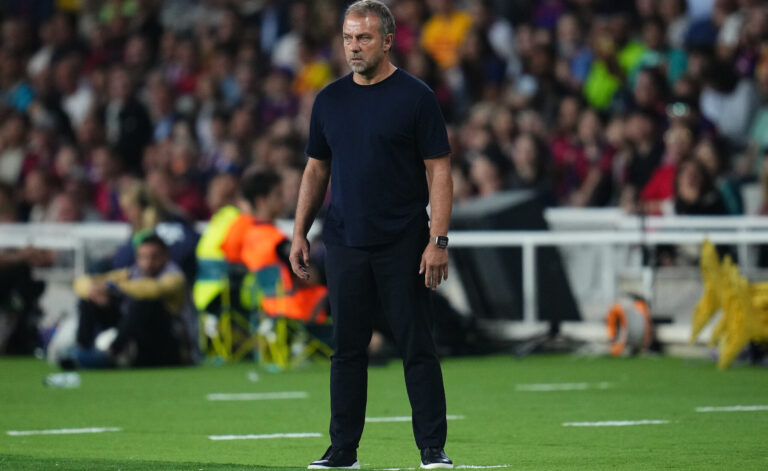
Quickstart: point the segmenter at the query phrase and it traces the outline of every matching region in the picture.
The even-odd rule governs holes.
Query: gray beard
[[[360,63],[354,63],[349,60],[347,61],[350,68],[353,72],[362,75],[366,75],[376,69],[384,58],[383,56],[379,58],[378,57],[379,61],[373,62],[377,59],[375,58],[370,62],[364,61]]]
[[[350,69],[355,73],[363,75],[367,72],[371,71],[374,67],[369,63],[364,62],[362,63],[356,63],[348,62]]]

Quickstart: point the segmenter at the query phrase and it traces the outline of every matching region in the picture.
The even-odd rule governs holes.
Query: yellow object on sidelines
[[[726,369],[744,348],[751,342],[768,342],[768,283],[751,284],[740,272],[729,256],[725,256],[721,264],[718,258],[716,250],[711,242],[705,241],[702,248],[701,261],[701,270],[704,287],[704,292],[693,312],[691,343],[695,341],[701,331],[719,309],[724,313],[713,331],[709,344],[718,347],[720,353],[717,368]]]

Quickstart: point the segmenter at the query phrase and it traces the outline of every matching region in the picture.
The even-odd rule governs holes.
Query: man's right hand
[[[310,245],[306,238],[301,236],[298,237],[294,235],[290,251],[289,259],[291,264],[291,268],[296,276],[303,280],[307,280],[311,277],[308,270],[309,264],[309,257]]]

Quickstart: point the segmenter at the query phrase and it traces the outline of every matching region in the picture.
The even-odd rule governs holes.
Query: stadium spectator
[[[469,181],[477,190],[477,196],[482,197],[501,191],[505,188],[505,173],[501,163],[486,155],[480,154],[472,158],[469,171]]]
[[[119,202],[119,197],[121,184],[126,178],[123,168],[123,163],[114,151],[108,147],[103,145],[93,149],[90,158],[90,167],[89,174],[94,194],[93,203],[103,219],[109,221],[125,220]]]
[[[111,271],[102,275],[84,276],[75,281],[74,290],[80,299],[77,344],[61,361],[62,367],[103,368],[118,366],[154,366],[180,364],[189,361],[188,334],[184,333],[186,326],[183,321],[189,305],[184,276],[179,267],[170,260],[168,247],[159,236],[153,234],[145,237],[138,243],[136,263],[128,268]]]
[[[175,206],[166,206],[156,192],[148,189],[144,184],[134,180],[125,182],[120,192],[119,201],[121,211],[132,230],[131,238],[118,248],[111,259],[110,268],[117,269],[131,267],[135,262],[135,247],[148,234],[153,233],[161,237],[168,246],[171,260],[181,268],[187,280],[194,280],[196,271],[195,248],[199,240],[199,236],[192,225],[178,210]]]
[[[421,45],[432,57],[441,68],[447,69],[457,65],[459,58],[459,50],[469,31],[473,21],[471,16],[466,12],[455,8],[453,0],[430,0],[429,5],[433,13],[431,17],[423,24],[421,35]]]
[[[518,76],[522,66],[515,46],[514,35],[514,30],[510,21],[497,13],[492,6],[492,2],[488,0],[470,0],[469,5],[469,11],[473,18],[473,26],[482,33],[496,56],[504,61],[506,65],[506,75],[512,79]],[[400,27],[398,23],[398,35],[400,35]]]
[[[587,45],[583,35],[584,31],[577,18],[574,14],[565,13],[558,19],[556,31],[557,51],[559,57],[562,62],[558,64],[558,73],[561,81],[571,89],[575,91],[580,89],[587,76],[593,56],[593,52]],[[564,72],[559,68],[565,67]]]
[[[0,129],[0,182],[12,185],[17,185],[23,181],[26,173],[38,165],[38,157],[28,150],[28,137],[29,125],[27,116],[20,113],[11,112],[5,118]]]
[[[298,55],[300,65],[293,83],[293,90],[295,94],[300,95],[310,92],[320,90],[333,79],[333,72],[330,63],[320,54],[319,47],[314,38],[309,35],[303,35],[299,41],[298,46]]]
[[[141,156],[145,147],[149,144],[152,138],[152,125],[146,107],[136,98],[130,73],[124,66],[116,66],[109,72],[109,100],[99,111],[99,116],[104,125],[107,142],[114,147],[116,153],[121,159],[125,169],[137,175],[141,175]]]
[[[703,164],[698,159],[686,159],[679,164],[675,179],[674,209],[676,214],[685,215],[727,215],[728,211],[722,196],[715,186],[709,173]]]
[[[731,63],[718,61],[711,64],[700,98],[700,105],[702,114],[716,125],[721,135],[727,138],[735,146],[741,147],[746,144],[750,124],[759,104],[758,96],[753,81],[749,78],[740,78]]]
[[[602,206],[607,204],[611,197],[611,191],[613,160],[615,150],[605,142],[602,123],[596,111],[588,108],[581,112],[579,116],[576,135],[574,139],[553,149],[553,160],[555,175],[556,194],[560,204],[574,206]]]
[[[620,197],[620,204],[628,213],[635,213],[640,212],[637,203],[639,193],[645,186],[661,161],[664,150],[663,145],[657,133],[656,116],[647,112],[636,111],[628,116],[625,126],[625,133],[630,149],[630,156],[622,180],[623,185]]]
[[[724,146],[721,140],[704,139],[700,141],[693,150],[693,157],[701,163],[708,172],[708,176],[720,193],[729,214],[734,215],[743,214],[744,210],[744,203],[741,194],[740,181],[735,177],[728,177],[723,168],[728,164],[724,157]]]
[[[29,172],[26,176],[24,182],[24,202],[28,211],[27,221],[34,223],[55,222],[56,218],[55,209],[53,202],[55,194],[54,184],[52,176],[46,171],[41,169],[36,169]]]
[[[278,38],[272,50],[271,59],[273,65],[279,68],[286,68],[294,73],[298,72],[300,65],[298,52],[299,44],[301,37],[308,34],[310,26],[309,9],[309,2],[303,1],[296,1],[291,4],[289,13],[290,23],[290,30]]]
[[[0,354],[31,354],[38,343],[38,334],[37,323],[42,314],[38,302],[45,288],[45,284],[32,278],[32,269],[37,267],[48,266],[52,264],[55,255],[50,251],[43,250],[32,247],[27,247],[13,250],[4,249],[0,251]],[[0,192],[0,209],[3,204],[2,200],[4,196]]]
[[[665,142],[665,150],[660,164],[656,168],[640,192],[639,200],[643,214],[659,215],[670,211],[663,205],[676,196],[675,190],[678,185],[677,176],[681,177],[687,191],[685,201],[692,205],[696,200],[690,198],[693,189],[696,185],[701,186],[705,177],[709,180],[709,175],[698,175],[698,181],[689,167],[686,172],[678,171],[678,165],[690,157],[690,153],[692,149],[692,136],[689,130],[683,127],[675,127],[667,131],[664,138]]]
[[[0,182],[0,223],[11,223],[18,222],[18,210],[14,198],[13,187],[4,183]]]
[[[687,13],[687,0],[670,0],[664,1],[658,3],[660,17],[664,20],[666,31],[666,42],[670,47],[683,50],[685,37],[691,22],[691,18]]]
[[[4,90],[0,98],[0,103],[21,113],[25,112],[34,98],[34,91],[25,78],[23,67],[20,54],[11,50],[0,51],[0,90]]]
[[[654,18],[649,18],[643,23],[642,28],[643,43],[647,48],[635,66],[630,76],[629,82],[632,83],[635,73],[642,68],[651,67],[660,69],[665,74],[669,84],[674,84],[677,80],[685,71],[687,67],[687,59],[685,53],[679,49],[669,47],[666,43],[664,25],[661,20]]]
[[[750,128],[749,135],[750,144],[761,154],[768,149],[768,54],[765,54],[755,68],[755,74],[756,83],[760,99],[760,107],[752,121]]]
[[[541,193],[544,201],[550,204],[552,197],[552,190],[549,186],[548,171],[549,164],[545,146],[533,134],[520,134],[515,140],[513,151],[511,156],[512,168],[508,183],[508,189],[519,189],[534,190]]]
[[[397,33],[392,52],[402,59],[419,50],[419,41],[421,34],[421,28],[427,13],[426,6],[423,1],[417,0],[396,0],[392,6],[392,10],[395,20]]]

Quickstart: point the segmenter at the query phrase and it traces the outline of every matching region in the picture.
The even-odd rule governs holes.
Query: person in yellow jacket
[[[255,285],[253,291],[258,297],[261,310],[270,316],[282,316],[308,323],[325,323],[328,318],[325,306],[327,287],[316,284],[308,284],[293,276],[289,268],[290,241],[273,223],[274,219],[284,211],[284,204],[280,175],[270,170],[255,172],[245,176],[241,183],[241,207],[247,210],[232,223],[221,247],[228,262],[244,264],[249,271],[255,275]]]
[[[425,23],[422,29],[421,46],[435,61],[441,68],[446,69],[457,65],[459,58],[459,50],[473,24],[472,17],[466,12],[454,9],[453,0],[432,0],[429,5],[435,13]]]
[[[74,367],[99,368],[118,366],[153,366],[179,364],[186,359],[182,347],[186,340],[182,334],[183,328],[180,321],[188,299],[184,276],[180,268],[170,261],[168,247],[158,235],[150,234],[140,241],[136,249],[136,263],[129,268],[116,270],[99,275],[88,275],[78,278],[72,287],[80,299],[77,344],[61,362],[65,369]]]
[[[228,264],[221,246],[231,226],[241,213],[236,205],[238,182],[236,178],[229,174],[222,174],[215,177],[210,183],[207,199],[208,206],[214,214],[211,218],[196,247],[197,271],[192,295],[197,311],[217,314],[220,309],[222,292],[228,284]]]

